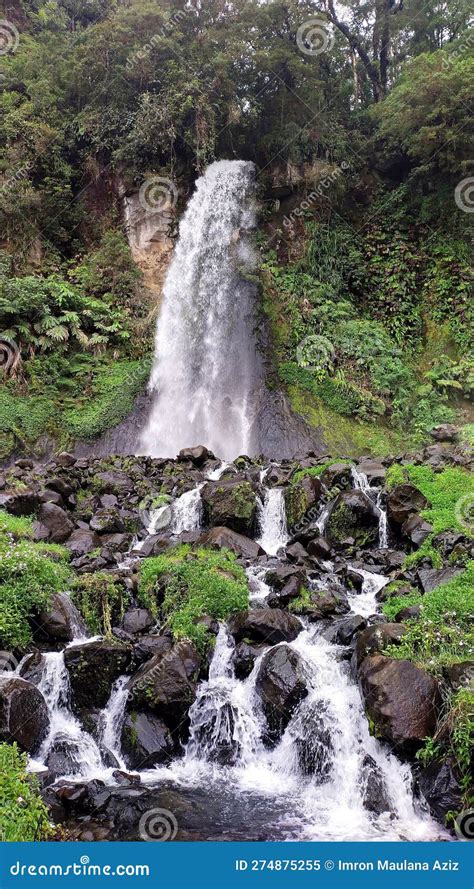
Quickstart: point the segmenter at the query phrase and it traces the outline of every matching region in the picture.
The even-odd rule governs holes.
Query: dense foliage
[[[4,743],[0,743],[0,842],[25,842],[44,841],[53,837],[55,828],[50,824],[48,810],[40,796],[36,778],[26,771],[27,755],[19,752],[16,744],[11,745]]]

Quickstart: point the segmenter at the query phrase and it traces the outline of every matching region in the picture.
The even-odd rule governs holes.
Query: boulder
[[[378,542],[379,517],[374,505],[361,490],[353,490],[339,494],[327,522],[325,536],[333,546],[340,546],[352,540],[356,546],[366,548]]]
[[[150,712],[133,711],[126,714],[122,728],[121,741],[122,750],[129,767],[136,770],[152,768],[158,764],[168,761],[174,750],[173,740],[169,730],[163,721],[157,716]]]
[[[178,455],[178,461],[185,462],[189,461],[192,462],[195,466],[200,467],[209,459],[214,459],[214,455],[204,446],[200,445],[195,447],[185,448],[180,451]]]
[[[455,442],[459,439],[460,429],[454,425],[446,423],[447,424],[441,424],[431,429],[430,434],[435,441],[444,442]]]
[[[121,624],[121,628],[127,633],[131,635],[135,635],[143,633],[153,625],[154,619],[147,608],[133,608],[125,612]]]
[[[280,739],[295,709],[300,702],[308,693],[304,673],[303,662],[299,654],[286,645],[280,645],[265,654],[262,659],[256,682],[256,692],[260,696],[264,713],[267,721],[269,742],[275,743]]]
[[[236,645],[233,656],[234,671],[236,678],[241,679],[247,678],[253,670],[256,659],[269,647],[262,643],[249,643],[242,641]]]
[[[7,673],[0,676],[0,741],[10,743],[16,742],[21,750],[32,754],[38,749],[49,728],[49,717],[46,703],[42,694],[33,684],[22,678]]]
[[[100,537],[95,532],[81,529],[76,529],[70,536],[66,543],[66,547],[72,554],[76,558],[87,554],[100,547],[101,543]]]
[[[389,645],[399,644],[403,636],[406,632],[406,627],[399,623],[378,623],[363,630],[358,636],[355,651],[355,655],[356,667],[358,668],[367,656],[383,651]]]
[[[149,634],[141,636],[134,646],[134,661],[140,664],[150,659],[156,655],[162,655],[169,651],[172,647],[172,641],[170,636]]]
[[[335,487],[343,490],[351,488],[352,486],[351,464],[345,463],[335,462],[326,467],[326,468],[321,475],[321,480],[324,486],[330,490]]]
[[[34,524],[35,535],[41,539],[47,539],[52,542],[57,543],[62,543],[69,538],[74,529],[74,524],[67,512],[59,506],[51,502],[47,502],[42,504],[37,516],[37,520]]]
[[[442,585],[447,583],[463,570],[459,568],[444,568],[440,569],[420,569],[418,572],[418,578],[423,592],[429,592]]]
[[[17,491],[7,491],[0,493],[0,509],[4,509],[11,514],[17,516],[30,516],[37,512],[40,505],[40,500],[37,491],[32,489]]]
[[[257,507],[256,495],[250,482],[241,478],[236,479],[223,479],[206,483],[201,491],[205,523],[211,526],[226,527],[246,536],[252,536],[255,526]]]
[[[391,810],[388,794],[383,775],[381,770],[374,759],[367,753],[362,760],[361,768],[360,781],[364,808],[378,815]]]
[[[410,755],[422,744],[424,739],[434,734],[441,701],[438,683],[434,678],[407,660],[396,660],[378,654],[369,656],[362,662],[359,672],[360,685],[368,716],[374,723],[376,732],[402,752]]]
[[[332,554],[332,549],[327,540],[323,537],[318,537],[308,542],[306,547],[308,554],[318,559],[329,560]]]
[[[418,774],[417,784],[419,789],[434,816],[444,824],[446,815],[450,812],[459,813],[463,808],[463,791],[455,771],[454,763],[449,760],[433,761]]]
[[[34,635],[38,638],[42,638],[65,641],[72,641],[80,627],[85,633],[85,628],[82,624],[82,620],[68,595],[64,593],[55,593],[52,597],[48,608],[40,612],[39,616],[34,623]]]
[[[111,471],[100,472],[95,475],[94,480],[101,493],[118,494],[125,494],[133,492],[134,487],[134,483],[131,478],[122,471],[110,470]]]
[[[104,534],[123,533],[125,530],[125,526],[120,514],[119,510],[113,507],[99,509],[92,517],[89,523],[91,530]]]
[[[418,514],[412,514],[403,524],[401,530],[404,536],[411,540],[411,542],[417,546],[421,546],[425,539],[432,533],[433,527],[432,525],[424,520]]]
[[[132,646],[104,639],[98,641],[86,642],[66,648],[64,654],[65,663],[69,673],[73,706],[75,710],[99,708],[105,707],[109,698],[112,685],[117,678],[127,672],[131,662],[132,652]]]
[[[422,605],[413,605],[401,608],[395,615],[395,619],[398,623],[402,623],[408,620],[415,620],[419,618],[422,612]]]
[[[299,530],[298,526],[304,522],[308,524],[316,517],[316,505],[319,504],[323,491],[323,487],[320,479],[315,476],[307,476],[296,482],[290,485],[284,489],[284,495],[287,524],[291,534]],[[314,508],[314,515],[311,513]]]
[[[300,577],[298,573],[294,573],[288,580],[282,589],[277,592],[273,592],[267,599],[267,602],[270,607],[287,608],[291,601],[299,597],[305,581]]]
[[[238,643],[246,638],[256,642],[261,642],[273,645],[282,642],[292,642],[302,630],[302,624],[295,616],[283,610],[275,608],[260,608],[252,611],[240,613],[231,618],[228,624],[229,630]]]
[[[419,513],[430,506],[430,504],[426,497],[413,485],[408,483],[403,483],[395,487],[389,494],[387,500],[387,514],[389,521],[397,525],[402,526],[414,513]]]
[[[361,615],[351,615],[337,622],[328,632],[323,635],[328,638],[336,644],[349,645],[352,641],[355,635],[366,628],[367,622]]]
[[[201,546],[216,548],[224,548],[230,550],[240,557],[251,560],[257,559],[260,555],[264,555],[264,550],[259,544],[247,537],[228,528],[218,526],[211,529],[200,537],[198,543]]]
[[[180,737],[186,734],[188,725],[187,716],[190,706],[194,703],[201,662],[198,652],[192,644],[183,640],[175,644],[169,651],[155,655],[133,675],[128,685],[129,695],[127,706],[128,711],[141,710],[151,711],[163,720],[170,729],[177,732]]]
[[[300,613],[306,616],[310,622],[314,622],[335,616],[344,614],[350,612],[350,606],[346,594],[342,591],[334,589],[332,590],[315,590],[311,592],[309,602],[301,607]]]
[[[362,459],[358,465],[357,469],[366,476],[370,484],[375,484],[375,486],[382,486],[386,476],[386,469],[381,463],[368,459]]]

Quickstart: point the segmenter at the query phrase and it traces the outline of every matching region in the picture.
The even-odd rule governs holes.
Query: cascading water
[[[121,751],[120,738],[125,712],[125,707],[129,693],[126,686],[129,680],[129,676],[121,676],[114,684],[107,706],[102,714],[101,725],[101,740],[105,748],[113,754],[122,770],[126,768]]]
[[[255,287],[244,277],[255,267],[255,258],[248,234],[255,225],[254,206],[254,167],[252,163],[241,161],[219,161],[210,165],[196,185],[196,190],[180,223],[179,238],[163,291],[163,304],[157,327],[154,364],[150,380],[154,401],[142,442],[142,451],[153,456],[175,456],[180,449],[191,444],[204,444],[225,460],[242,453],[253,454],[258,449],[253,422],[253,400],[261,385],[261,372],[255,343],[256,313]]]
[[[260,500],[259,507],[259,513],[258,517],[260,530],[260,536],[257,541],[262,547],[268,555],[276,555],[278,551],[281,547],[285,546],[289,538],[287,527],[285,504],[283,488],[269,488],[265,493],[263,503]]]
[[[370,486],[367,475],[353,466],[351,472],[356,489],[361,490],[365,495],[375,506],[379,519],[379,549],[386,549],[388,546],[388,529],[387,514],[382,504],[382,499],[383,493],[381,489]]]

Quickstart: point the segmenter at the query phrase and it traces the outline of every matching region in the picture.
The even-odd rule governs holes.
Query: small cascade
[[[247,566],[246,571],[249,584],[250,595],[249,596],[249,604],[253,607],[257,607],[263,605],[271,592],[271,589],[264,579],[264,578],[269,568],[254,566]]]
[[[184,532],[189,531],[197,530],[201,527],[202,517],[202,504],[200,491],[204,484],[200,484],[193,489],[183,494],[175,500],[172,506],[172,528],[173,534],[178,535]]]
[[[326,528],[327,523],[334,505],[334,501],[330,501],[322,510],[318,518],[314,524],[316,528],[318,528],[321,536],[323,536]]]
[[[361,576],[363,580],[361,591],[360,593],[351,593],[348,597],[352,610],[363,617],[368,617],[373,614],[377,610],[376,598],[376,594],[385,586],[390,582],[390,578],[383,575],[372,573],[354,566],[348,566],[355,572]]]
[[[62,776],[76,778],[80,777],[89,778],[103,770],[101,752],[96,742],[82,727],[70,709],[70,692],[69,675],[65,664],[63,652],[44,653],[44,666],[42,678],[38,686],[46,701],[50,718],[50,726],[48,734],[41,747],[38,758],[43,764]]]
[[[187,764],[196,760],[202,760],[217,763],[222,766],[243,765],[254,758],[255,752],[261,745],[260,737],[261,729],[260,722],[253,712],[252,704],[254,683],[251,675],[244,683],[235,679],[232,660],[234,649],[233,643],[224,625],[221,625],[216,639],[214,653],[210,668],[208,681],[201,684],[198,696],[190,711],[190,739],[187,746],[185,760]]]
[[[372,502],[376,509],[379,519],[379,548],[384,549],[388,548],[388,524],[386,511],[382,504],[383,494],[382,489],[370,486],[367,475],[352,465],[351,472],[354,483],[356,489],[361,490],[368,499]]]
[[[219,480],[228,467],[232,465],[228,462],[223,461],[218,467],[210,471],[207,475],[207,480],[214,481]]]
[[[260,530],[260,537],[256,540],[262,547],[268,555],[276,555],[279,549],[285,546],[289,538],[287,526],[284,495],[283,489],[275,487],[266,490],[263,503],[259,500],[259,511],[258,518]]]
[[[112,689],[108,703],[101,715],[101,740],[104,747],[114,755],[121,769],[126,769],[126,765],[122,757],[120,740],[123,722],[124,721],[126,704],[129,692],[126,688],[129,676],[122,676],[117,679]]]

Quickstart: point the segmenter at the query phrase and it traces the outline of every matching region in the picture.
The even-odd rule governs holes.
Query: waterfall
[[[388,547],[388,531],[387,514],[382,504],[383,491],[380,489],[370,486],[367,476],[362,472],[353,466],[351,470],[352,477],[356,488],[362,491],[365,495],[375,506],[379,519],[379,549],[385,549]]]
[[[258,443],[254,440],[252,404],[261,384],[260,362],[257,357],[255,340],[256,316],[255,286],[247,279],[256,264],[248,232],[255,226],[254,209],[255,174],[253,163],[241,161],[219,161],[210,165],[196,185],[196,190],[180,223],[179,237],[163,290],[163,303],[157,326],[154,363],[149,385],[155,399],[141,445],[144,452],[153,456],[175,456],[180,449],[195,444],[205,444],[220,457],[230,460],[242,453],[252,454],[258,450]]]
[[[277,487],[266,490],[263,502],[259,501],[259,512],[258,516],[260,531],[260,536],[257,541],[262,547],[268,555],[276,555],[278,551],[281,547],[285,546],[289,538],[288,533],[283,489]]]
[[[183,494],[173,503],[172,512],[172,532],[177,535],[186,531],[198,530],[200,528],[202,519],[202,504],[200,491],[204,484],[200,484],[193,489]]]
[[[383,575],[375,574],[353,566],[348,566],[352,570],[359,574],[363,579],[361,593],[352,593],[348,596],[349,602],[353,610],[358,614],[364,617],[368,617],[376,611],[376,601],[375,596],[381,589],[389,583],[390,578]]]
[[[122,756],[120,740],[123,722],[125,714],[125,707],[129,692],[126,687],[129,677],[127,676],[122,676],[114,683],[108,703],[102,714],[101,725],[101,739],[105,748],[112,753],[117,760],[121,769],[128,770]]]

